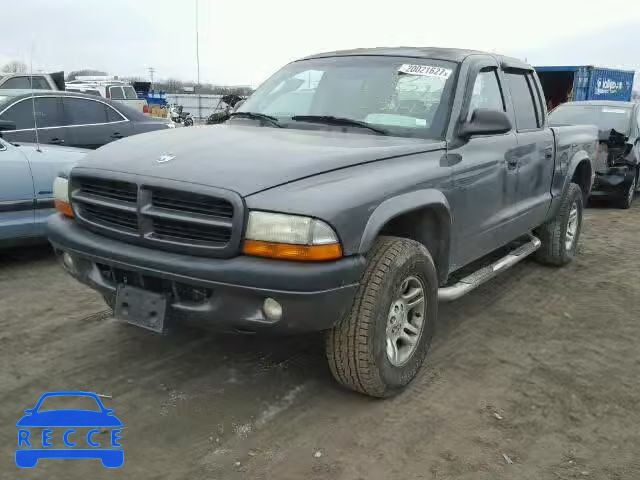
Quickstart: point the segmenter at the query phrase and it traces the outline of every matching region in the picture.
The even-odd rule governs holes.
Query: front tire
[[[633,202],[634,198],[638,185],[638,180],[637,182],[638,177],[636,169],[634,167],[633,174],[633,178],[631,183],[623,198],[621,199],[620,206],[623,209],[629,209]]]
[[[576,183],[571,183],[560,205],[555,217],[540,227],[535,231],[542,244],[534,256],[538,261],[545,264],[557,266],[566,265],[574,259],[577,252],[583,217],[583,194],[581,189]]]
[[[395,237],[380,237],[369,254],[367,266],[351,308],[333,329],[327,332],[326,351],[331,372],[338,382],[350,389],[375,397],[388,397],[398,392],[414,378],[422,365],[429,348],[437,316],[437,293],[438,283],[436,269],[430,254],[423,245],[412,240]]]

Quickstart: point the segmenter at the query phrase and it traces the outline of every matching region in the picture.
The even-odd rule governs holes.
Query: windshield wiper
[[[369,129],[381,135],[389,135],[388,131],[379,127],[375,127],[366,122],[348,118],[323,115],[296,115],[290,119],[294,121],[298,121],[316,123],[323,123],[331,125],[338,125],[351,126]]]
[[[253,119],[258,120],[265,120],[269,122],[275,126],[282,128],[282,126],[277,118],[270,115],[254,112],[249,112],[241,111],[239,112],[233,112],[229,114],[229,118],[236,117],[241,117]]]

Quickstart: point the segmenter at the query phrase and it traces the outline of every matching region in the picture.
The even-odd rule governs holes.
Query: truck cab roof
[[[475,50],[451,48],[423,47],[404,47],[381,47],[344,50],[314,54],[303,58],[302,60],[331,57],[346,56],[388,56],[437,59],[457,62],[461,62],[470,56],[477,55],[486,55],[494,57],[498,63],[507,67],[528,70],[534,70],[530,65],[518,59],[492,53]]]

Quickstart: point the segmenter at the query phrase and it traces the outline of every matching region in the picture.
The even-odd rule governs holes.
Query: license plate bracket
[[[118,286],[116,294],[116,300],[114,308],[114,317],[125,321],[133,325],[140,327],[159,333],[166,333],[166,314],[167,298],[162,294],[153,292],[140,288],[124,284]]]

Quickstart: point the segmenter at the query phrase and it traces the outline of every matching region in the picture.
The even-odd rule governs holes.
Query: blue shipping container
[[[565,101],[602,100],[631,101],[635,71],[602,68],[591,66],[540,66],[534,67],[540,78],[545,96],[555,105]]]

